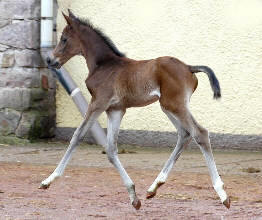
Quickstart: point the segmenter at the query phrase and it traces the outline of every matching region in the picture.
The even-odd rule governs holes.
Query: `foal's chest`
[[[86,86],[92,96],[93,96],[99,93],[100,94],[104,94],[106,95],[113,94],[113,85],[112,74],[100,73],[98,71],[98,73],[88,76],[85,82],[86,84]]]

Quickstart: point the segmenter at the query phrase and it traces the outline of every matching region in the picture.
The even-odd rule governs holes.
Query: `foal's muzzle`
[[[46,61],[48,65],[48,67],[55,68],[59,69],[61,66],[61,65],[56,59],[52,60],[51,59],[50,57],[47,57]]]

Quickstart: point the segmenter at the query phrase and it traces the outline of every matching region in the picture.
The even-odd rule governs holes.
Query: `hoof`
[[[44,184],[42,182],[38,188],[39,189],[48,189],[50,186],[50,184]]]
[[[228,196],[227,198],[223,203],[224,206],[229,209],[230,207],[230,198]]]
[[[148,199],[152,198],[156,195],[157,189],[165,183],[166,182],[158,182],[156,188],[155,187],[154,191],[147,191],[146,199],[147,198]]]
[[[148,190],[146,197],[148,199],[153,198],[156,194],[156,192],[149,192]]]
[[[137,210],[139,210],[141,206],[141,201],[140,200],[136,198],[132,203],[133,207]]]

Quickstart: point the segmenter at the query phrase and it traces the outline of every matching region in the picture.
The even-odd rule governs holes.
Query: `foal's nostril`
[[[46,61],[48,65],[51,64],[51,60],[48,56],[46,59]]]

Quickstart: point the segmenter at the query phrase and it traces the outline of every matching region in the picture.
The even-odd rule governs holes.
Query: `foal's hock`
[[[195,73],[200,72],[205,72],[209,79],[211,87],[213,91],[214,98],[220,98],[221,95],[219,83],[213,71],[208,66],[190,66],[173,57],[161,57],[149,60],[135,60],[128,58],[118,50],[111,40],[101,31],[93,26],[88,20],[78,19],[69,9],[69,16],[63,15],[67,22],[67,26],[64,29],[59,43],[54,50],[53,55],[49,60],[49,66],[52,68],[59,68],[75,55],[81,55],[85,57],[89,72],[86,82],[87,88],[92,96],[90,104],[83,121],[74,133],[69,146],[64,156],[52,174],[40,184],[40,188],[48,188],[51,183],[58,177],[62,175],[73,151],[87,131],[102,112],[106,112],[108,117],[107,141],[106,152],[109,160],[118,171],[128,191],[131,203],[136,209],[140,209],[141,203],[136,194],[134,184],[122,165],[118,157],[117,150],[117,142],[120,124],[127,108],[134,107],[145,106],[157,101],[159,101],[163,111],[167,116],[176,128],[178,133],[178,140],[175,148],[170,157],[165,164],[162,170],[147,191],[147,198],[151,198],[155,196],[158,188],[164,184],[174,164],[182,152],[193,138],[199,146],[206,160],[214,188],[222,202],[228,209],[230,206],[230,200],[223,188],[223,183],[218,173],[212,153],[210,142],[207,130],[198,124],[190,112],[189,107],[190,98],[197,87],[197,78]]]

